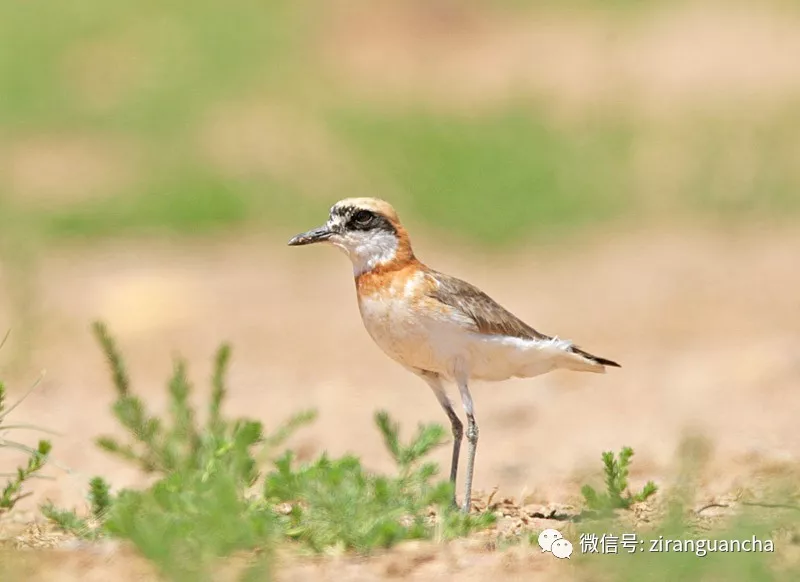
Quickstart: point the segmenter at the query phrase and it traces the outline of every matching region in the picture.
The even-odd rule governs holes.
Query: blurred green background
[[[681,424],[701,409],[704,425],[738,454],[756,442],[793,449],[797,314],[790,238],[761,236],[769,229],[793,228],[800,214],[800,4],[795,0],[539,0],[380,0],[69,1],[3,0],[0,7],[0,322],[14,331],[1,373],[29,380],[32,370],[47,366],[53,379],[41,400],[27,403],[26,415],[69,436],[55,443],[58,454],[87,474],[118,475],[86,447],[108,420],[101,363],[86,333],[87,322],[101,316],[120,335],[150,400],[162,394],[157,358],[176,347],[196,361],[223,337],[242,349],[239,410],[281,417],[305,398],[325,412],[309,447],[354,448],[369,463],[380,463],[385,451],[361,433],[365,388],[381,377],[381,399],[408,423],[434,402],[426,391],[405,391],[407,376],[394,376],[377,352],[357,353],[364,333],[332,283],[333,301],[309,303],[322,286],[314,271],[294,266],[314,254],[285,250],[286,237],[321,222],[333,201],[346,196],[377,196],[390,200],[426,243],[461,243],[500,252],[581,241],[569,274],[537,290],[537,277],[557,270],[533,262],[484,272],[487,292],[578,337],[627,366],[610,391],[581,392],[583,407],[567,389],[541,402],[541,393],[518,391],[496,404],[484,398],[486,431],[509,439],[481,460],[482,483],[548,485],[541,495],[560,496],[564,484],[547,473],[596,456],[601,440],[559,441],[562,448],[531,448],[548,429],[547,418],[567,419],[609,443],[637,445],[648,479]],[[275,236],[276,246],[235,247],[214,256],[209,247],[254,233]],[[585,241],[618,237],[622,252],[592,256]],[[183,253],[144,240],[209,240]],[[649,240],[675,245],[673,253],[653,253]],[[749,231],[739,238],[713,236],[727,230]],[[742,464],[730,464],[726,475],[740,476]],[[329,261],[345,282],[348,270]],[[72,494],[57,483],[50,492]],[[767,241],[750,253],[752,240]]]
[[[799,18],[794,3],[743,3],[730,10],[680,2],[326,2],[233,0],[228,2],[33,1],[0,3],[0,227],[13,249],[26,241],[47,244],[67,239],[158,234],[204,234],[244,228],[259,230],[321,218],[333,200],[355,194],[389,198],[418,224],[488,245],[622,227],[691,222],[735,224],[792,220],[800,208],[800,89],[797,72]]]

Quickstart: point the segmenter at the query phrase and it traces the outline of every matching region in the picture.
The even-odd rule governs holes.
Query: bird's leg
[[[471,503],[471,497],[474,469],[474,465],[476,453],[479,434],[479,429],[472,414],[467,414],[468,425],[466,434],[468,443],[467,448],[467,461],[465,487],[465,495],[462,510],[466,513],[470,513]]]
[[[467,430],[466,435],[468,443],[467,448],[467,462],[465,486],[465,495],[462,509],[465,513],[469,513],[471,506],[471,498],[475,458],[479,434],[479,430],[474,417],[474,412],[473,403],[466,378],[459,378],[457,381],[463,404],[467,418]]]
[[[455,497],[455,488],[457,476],[461,444],[463,437],[463,424],[456,414],[452,404],[445,391],[439,375],[428,371],[418,371],[417,373],[426,381],[434,392],[434,394],[450,420],[453,437],[453,445],[450,475],[450,480],[453,485],[454,494],[453,501],[453,505],[457,505]]]
[[[453,447],[451,465],[450,478],[455,490],[457,475],[461,444],[463,437],[463,424],[456,414],[448,398],[447,404],[443,404],[445,411],[450,419],[453,437]]]

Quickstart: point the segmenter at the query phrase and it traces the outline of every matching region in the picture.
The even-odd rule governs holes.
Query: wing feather
[[[475,331],[488,335],[502,335],[524,339],[539,340],[547,340],[551,338],[539,332],[524,322],[500,305],[488,295],[473,285],[457,278],[434,271],[428,272],[437,283],[429,293],[430,297],[456,310],[474,322]]]
[[[430,269],[428,273],[436,283],[428,293],[429,297],[457,311],[473,322],[475,331],[488,335],[499,335],[531,340],[547,341],[555,339],[538,331],[517,317],[475,286],[462,280]],[[619,367],[616,362],[590,354],[574,345],[570,345],[569,351],[598,364]]]

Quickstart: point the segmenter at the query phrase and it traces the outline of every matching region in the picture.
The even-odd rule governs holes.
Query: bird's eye
[[[353,219],[354,223],[361,225],[366,225],[370,223],[373,217],[373,215],[370,211],[360,210],[354,214]]]

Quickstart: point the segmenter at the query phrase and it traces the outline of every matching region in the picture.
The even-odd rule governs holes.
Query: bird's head
[[[351,260],[356,276],[377,268],[403,264],[414,259],[407,233],[391,205],[385,201],[373,198],[349,198],[337,202],[330,210],[329,218],[324,225],[294,236],[289,242],[289,246],[299,246],[322,242],[332,244],[344,251]]]

